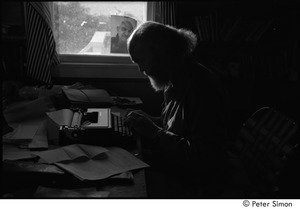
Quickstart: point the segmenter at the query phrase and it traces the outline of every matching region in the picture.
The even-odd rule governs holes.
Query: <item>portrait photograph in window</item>
[[[137,21],[134,19],[130,17],[125,16],[111,15],[111,53],[128,53],[127,46],[127,40],[137,25]]]
[[[61,58],[64,59],[64,55],[83,55],[84,56],[95,55],[107,57],[110,56],[127,56],[128,52],[122,48],[115,50],[111,50],[111,37],[117,37],[117,34],[124,30],[123,34],[128,34],[127,28],[130,27],[128,23],[134,28],[147,20],[147,2],[122,2],[112,1],[104,2],[80,1],[76,2],[68,1],[66,2],[53,2],[53,19],[54,37],[57,43],[57,50],[59,55],[63,55]],[[120,27],[122,22],[126,19],[128,21],[124,21],[125,27]],[[78,61],[78,57],[75,57],[76,61]]]

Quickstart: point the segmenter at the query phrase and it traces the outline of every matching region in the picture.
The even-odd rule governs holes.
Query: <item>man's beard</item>
[[[167,86],[167,82],[162,81],[158,79],[154,78],[150,76],[148,76],[148,77],[150,81],[151,85],[156,92],[161,91],[163,91]]]

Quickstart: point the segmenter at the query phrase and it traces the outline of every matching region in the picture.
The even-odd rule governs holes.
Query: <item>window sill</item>
[[[146,76],[139,72],[138,66],[135,64],[122,64],[118,63],[114,64],[110,63],[61,63],[53,70],[52,75],[53,77],[57,77],[61,78],[65,77],[72,78],[117,78],[138,79],[147,79]]]

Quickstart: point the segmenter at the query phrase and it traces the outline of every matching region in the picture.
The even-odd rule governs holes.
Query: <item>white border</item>
[[[247,200],[243,199],[185,199],[155,199],[151,200],[139,199],[111,199],[113,200],[105,199],[46,199],[26,200],[14,199],[12,200],[1,200],[0,203],[3,208],[7,208],[38,209],[43,208],[47,209],[60,208],[70,208],[74,209],[91,208],[101,208],[118,209],[137,208],[150,209],[157,208],[188,209],[230,209],[237,209],[270,208],[291,208],[295,209],[300,208],[300,199],[251,199]],[[281,207],[272,205],[272,201],[276,201],[286,203],[290,203],[293,205],[290,207]],[[269,206],[263,207],[265,206],[252,205],[253,201],[254,202],[270,203]],[[243,201],[249,201],[250,205],[246,206]]]

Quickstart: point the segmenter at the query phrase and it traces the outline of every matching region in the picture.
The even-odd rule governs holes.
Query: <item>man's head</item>
[[[126,20],[125,20],[121,22],[120,26],[117,27],[117,30],[119,38],[119,42],[127,42],[127,40],[131,34],[134,28],[130,21]]]
[[[179,71],[185,58],[186,57],[190,56],[196,45],[197,41],[196,35],[190,31],[183,29],[177,29],[173,27],[150,21],[148,21],[139,26],[131,35],[128,41],[128,48],[132,61],[138,64],[141,72],[148,76],[154,89],[158,91],[164,89],[174,80]]]

